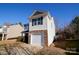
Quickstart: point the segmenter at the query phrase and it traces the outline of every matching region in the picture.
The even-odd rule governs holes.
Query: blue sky
[[[42,3],[44,4],[37,4],[39,3],[33,4],[34,3],[29,4],[25,3],[26,4],[0,4],[0,25],[1,25],[6,22],[14,23],[21,22],[24,24],[29,22],[28,21],[29,19],[28,18],[32,13],[34,10],[42,10],[49,11],[52,16],[53,16],[56,23],[59,27],[63,27],[71,22],[72,18],[73,20],[75,16],[79,16],[79,4],[55,4],[53,3],[49,4],[51,3],[47,4]]]

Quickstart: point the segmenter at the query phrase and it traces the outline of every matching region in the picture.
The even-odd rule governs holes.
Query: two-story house
[[[21,33],[23,30],[24,32],[24,28],[21,24],[17,23],[19,24],[15,24],[9,25],[10,26],[5,25],[0,28],[0,34],[1,40],[6,40],[19,37],[22,36]]]
[[[46,47],[44,46],[48,46],[53,42],[55,34],[55,26],[53,17],[51,17],[50,13],[45,11],[39,11],[37,10],[33,12],[33,13],[29,18],[29,38],[28,43],[34,45]]]

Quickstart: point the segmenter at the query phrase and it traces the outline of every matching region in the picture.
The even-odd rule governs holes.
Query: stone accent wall
[[[46,29],[44,32],[44,45],[45,43],[44,47],[48,47],[48,34]]]
[[[30,45],[31,43],[31,32],[29,32],[28,39]]]

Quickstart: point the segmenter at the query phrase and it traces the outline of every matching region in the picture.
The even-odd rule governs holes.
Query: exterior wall
[[[4,33],[2,32],[6,33],[7,31],[7,27],[3,26],[4,27],[0,28],[0,33]]]
[[[54,20],[51,16],[51,18],[47,20],[48,24],[47,26],[48,30],[48,46],[54,41],[55,31],[55,27]]]
[[[40,30],[46,30],[47,28],[47,16],[44,16],[43,19],[43,25],[38,25],[32,26],[32,20],[29,20],[29,31]]]
[[[13,25],[8,28],[7,29],[7,34],[6,39],[10,38],[14,38],[22,35],[21,34],[21,33],[24,29],[21,25],[17,24],[18,25]]]

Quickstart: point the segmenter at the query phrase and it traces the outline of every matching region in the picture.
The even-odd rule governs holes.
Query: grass
[[[29,44],[23,43],[23,42],[15,42],[15,40],[0,41],[0,52],[1,52],[1,54],[7,54],[5,53],[5,49],[4,48],[7,47],[7,48],[9,49],[10,47],[19,47],[20,45],[22,45],[22,47],[26,47],[24,49],[27,50],[33,53],[34,55],[79,55],[79,52],[70,52],[70,51],[66,51],[63,49],[53,46],[53,44],[51,44],[51,46],[40,49]],[[71,46],[71,44],[67,46],[70,47]],[[1,52],[2,49],[2,52]],[[9,48],[8,48],[9,47]]]
[[[50,47],[43,48],[39,51],[35,54],[37,55],[65,55],[65,50],[63,50],[63,49],[52,46],[48,46]]]

